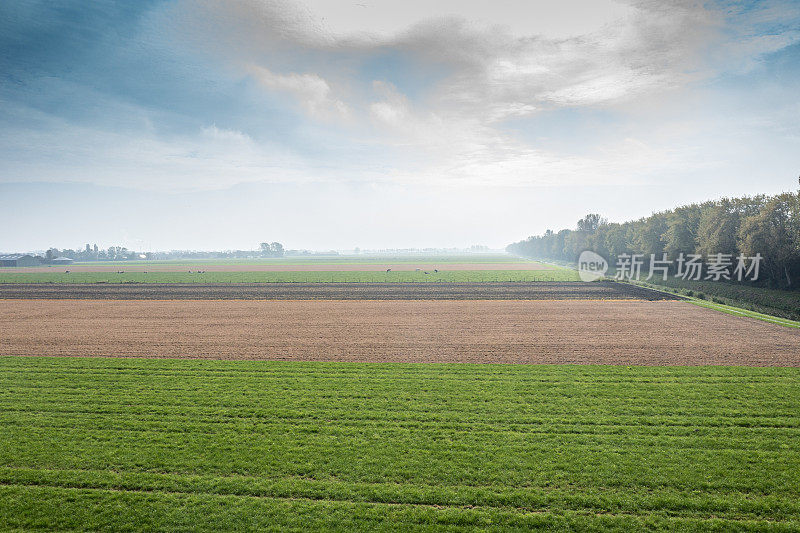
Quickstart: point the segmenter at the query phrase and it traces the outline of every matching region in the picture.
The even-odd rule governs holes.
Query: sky
[[[585,213],[598,212],[614,222],[634,219],[678,205],[722,197],[796,191],[800,167],[800,1],[751,2],[539,0],[387,0],[71,1],[19,0],[0,4],[0,252],[117,245],[139,250],[200,249],[255,249],[263,241],[280,241],[289,249],[361,249],[488,246],[496,248],[548,229],[572,228]]]

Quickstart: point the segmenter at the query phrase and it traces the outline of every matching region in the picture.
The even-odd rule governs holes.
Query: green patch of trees
[[[208,259],[235,259],[265,257],[284,257],[286,251],[281,243],[277,242],[266,243],[260,243],[258,250],[195,251],[191,250],[175,250],[167,252],[139,252],[120,246],[112,246],[107,249],[102,249],[95,245],[86,244],[84,248],[64,249],[51,248],[47,250],[44,256],[37,256],[40,262],[49,265],[56,257],[65,257],[78,261],[86,262],[95,261],[128,261],[145,259],[152,260]]]
[[[507,250],[512,254],[539,259],[575,262],[582,251],[591,250],[607,258],[612,265],[620,255],[640,254],[646,265],[653,257],[660,259],[665,255],[671,262],[694,253],[708,259],[719,254],[729,255],[735,261],[738,256],[756,257],[759,253],[762,259],[760,282],[770,287],[783,288],[797,288],[800,283],[800,192],[769,196],[761,195],[752,197],[728,198],[683,206],[660,212],[638,220],[621,223],[610,223],[597,214],[589,214],[577,223],[576,229],[566,229],[556,232],[548,230],[542,235],[534,236],[507,246]]]
[[[270,243],[264,242],[260,243],[259,250],[262,257],[283,257],[285,253],[284,248],[282,244],[278,242],[272,242]]]

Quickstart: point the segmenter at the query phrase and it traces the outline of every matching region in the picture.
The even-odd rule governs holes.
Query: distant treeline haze
[[[82,249],[63,249],[51,248],[42,256],[36,256],[45,264],[49,263],[56,257],[66,257],[78,261],[124,261],[145,259],[152,260],[199,259],[249,258],[260,257],[282,257],[286,254],[284,247],[280,242],[260,243],[258,250],[199,251],[178,250],[166,252],[139,252],[119,246],[112,246],[106,249],[99,248],[96,244],[92,245],[88,244]]]
[[[800,283],[800,192],[768,196],[759,196],[717,200],[683,206],[670,210],[656,213],[646,218],[622,223],[610,223],[597,214],[590,214],[578,222],[576,230],[564,229],[557,232],[547,230],[544,235],[534,236],[506,247],[510,253],[531,258],[575,262],[582,251],[592,250],[607,258],[613,268],[616,258],[624,254],[642,254],[644,262],[648,263],[652,253],[659,260],[665,252],[670,260],[675,261],[680,255],[699,254],[706,258],[719,254],[730,254],[734,259],[740,255],[752,257],[760,253],[762,257],[760,280],[771,287],[796,288]]]

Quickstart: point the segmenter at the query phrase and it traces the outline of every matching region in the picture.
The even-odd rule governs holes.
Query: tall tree
[[[600,216],[602,215],[596,214],[588,214],[582,219],[577,222],[577,227],[578,231],[584,231],[590,233],[594,233],[600,225],[607,223],[607,221]]]
[[[697,238],[697,252],[705,256],[719,253],[735,255],[739,252],[738,243],[738,235],[741,222],[741,214],[732,201],[727,198],[707,207],[701,214]]]
[[[693,204],[688,206],[683,206],[666,213],[666,220],[667,228],[662,237],[664,244],[664,251],[668,254],[669,258],[674,260],[681,254],[690,254],[694,252],[696,247],[696,238],[700,221],[702,209],[699,205]]]
[[[653,254],[660,257],[664,250],[664,245],[663,236],[667,230],[666,216],[662,213],[657,213],[636,223],[633,242],[637,253],[643,254],[646,256]]]
[[[744,219],[739,230],[738,248],[747,256],[754,256],[760,253],[764,258],[764,266],[769,272],[772,279],[787,286],[795,285],[796,271],[800,265],[800,215],[800,194],[787,193],[771,198],[757,214]]]

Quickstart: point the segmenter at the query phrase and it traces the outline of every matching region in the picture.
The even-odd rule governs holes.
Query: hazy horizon
[[[262,241],[278,241],[292,249],[465,248],[475,244],[497,248],[548,229],[571,227],[586,213],[597,212],[617,223],[681,205],[729,196],[773,194],[797,189],[800,146],[800,5],[796,2],[620,2],[608,0],[456,2],[279,0],[153,1],[129,3],[21,2],[0,4],[0,196],[6,221],[0,234],[0,250],[10,252],[94,244],[144,250],[199,249],[253,249]]]

